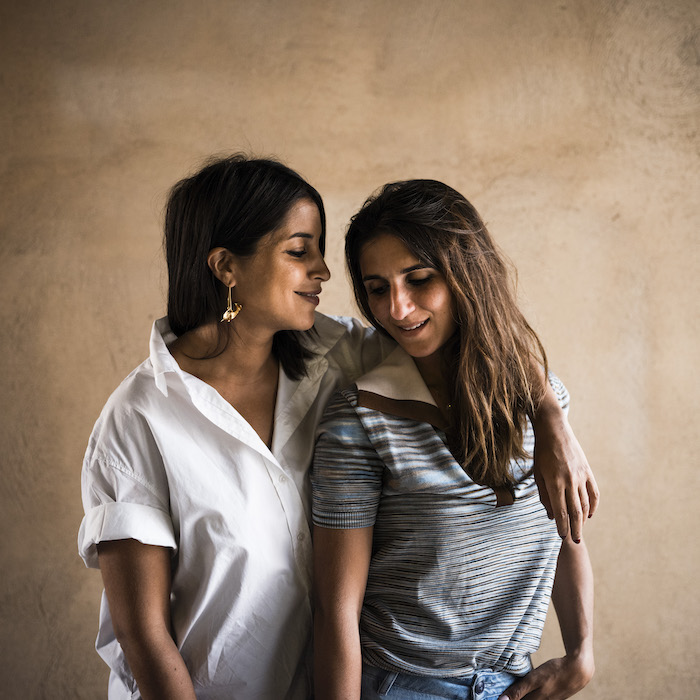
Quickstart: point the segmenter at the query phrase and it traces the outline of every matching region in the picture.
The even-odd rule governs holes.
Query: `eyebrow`
[[[408,274],[413,271],[425,269],[431,269],[429,265],[420,263],[413,266],[408,267],[401,270],[401,274]],[[367,275],[362,278],[363,282],[380,279],[384,279],[379,275]]]
[[[287,240],[290,240],[295,237],[307,239],[313,239],[314,237],[313,235],[308,233],[302,232],[298,232],[290,235]]]

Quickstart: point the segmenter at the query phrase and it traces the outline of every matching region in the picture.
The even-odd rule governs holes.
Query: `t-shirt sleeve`
[[[79,529],[78,542],[79,553],[88,567],[99,568],[96,545],[100,542],[121,539],[134,539],[146,544],[178,548],[170,515],[167,479],[159,450],[145,418],[132,412],[110,411],[106,409],[93,430],[84,459],[81,477],[82,498],[85,514]]]
[[[315,525],[332,529],[353,529],[374,526],[381,493],[384,466],[367,436],[363,426],[345,395],[339,392],[329,402],[319,429],[312,469],[313,503],[313,521]]]
[[[552,387],[565,415],[568,415],[570,400],[570,396],[568,391],[562,381],[553,372],[549,371],[548,376],[549,382]]]

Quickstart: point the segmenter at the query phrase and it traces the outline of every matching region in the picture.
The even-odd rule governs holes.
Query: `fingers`
[[[590,513],[590,503],[587,489],[585,485],[579,487],[575,497],[568,501],[569,505],[570,533],[574,542],[578,544],[581,542],[584,524]]]
[[[590,502],[588,492],[586,486],[582,486],[584,487],[579,487],[579,499],[581,506],[582,514],[582,518],[583,522],[590,517]]]
[[[598,506],[600,499],[600,495],[598,487],[592,472],[591,472],[587,481],[586,486],[589,502],[589,508],[588,517],[590,518],[595,512]]]
[[[569,507],[567,504],[566,496],[567,490],[563,488],[557,488],[548,494],[551,502],[552,513],[556,523],[558,533],[563,540],[569,534]]]
[[[570,533],[572,538],[577,544],[581,541],[584,519],[584,508],[581,499],[581,490],[577,489],[567,489],[567,503],[570,526]],[[588,513],[588,499],[586,494],[586,500],[585,512]]]
[[[507,688],[498,700],[520,700],[537,687],[536,684],[532,680],[532,672],[520,679]]]

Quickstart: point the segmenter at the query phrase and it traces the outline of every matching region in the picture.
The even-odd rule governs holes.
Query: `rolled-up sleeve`
[[[82,497],[85,514],[80,526],[78,537],[79,554],[89,568],[98,568],[97,546],[100,542],[122,539],[134,539],[146,544],[177,549],[177,542],[170,512],[167,480],[162,463],[162,459],[143,417],[108,414],[101,417],[94,431],[86,453],[81,476]]]
[[[86,565],[91,568],[99,568],[96,545],[101,542],[122,539],[135,539],[145,544],[162,546],[176,549],[177,545],[173,531],[172,523],[168,514],[160,509],[136,503],[120,502],[107,502],[88,509],[81,523],[78,539],[79,552]]]
[[[335,395],[328,405],[319,428],[312,470],[313,502],[313,521],[315,525],[332,529],[353,529],[374,526],[381,495],[384,466],[368,437],[361,422],[345,396],[340,393]]]

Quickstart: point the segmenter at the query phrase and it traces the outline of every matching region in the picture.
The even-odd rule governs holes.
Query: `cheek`
[[[382,299],[376,297],[368,296],[368,306],[371,312],[374,317],[381,321],[382,318],[385,314],[385,307],[386,305],[382,303]]]
[[[454,301],[448,289],[440,289],[433,292],[430,299],[426,299],[424,303],[428,304],[435,314],[441,317],[452,319],[454,318],[453,308],[454,306]]]

